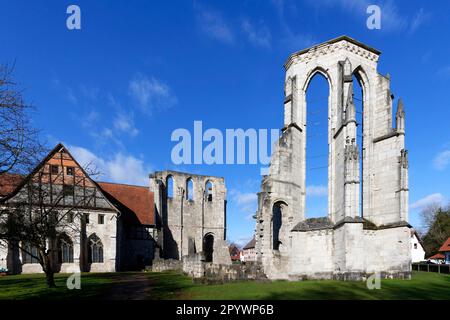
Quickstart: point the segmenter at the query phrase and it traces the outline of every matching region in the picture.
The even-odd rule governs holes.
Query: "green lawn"
[[[143,283],[146,287],[150,286],[150,290],[142,290],[142,298],[149,299],[450,299],[450,275],[445,275],[434,273],[414,272],[412,280],[382,280],[380,290],[368,290],[365,282],[344,281],[311,281],[289,282],[285,281],[265,282],[257,282],[251,281],[212,285],[194,284],[190,278],[173,272],[165,272],[163,273],[145,273],[149,283]],[[65,285],[68,275],[60,274],[56,275],[57,289],[46,289],[43,275],[24,275],[0,277],[0,299],[28,299],[33,298],[56,299],[91,299],[108,298],[110,292],[123,290],[120,286],[129,286],[123,288],[125,292],[131,288],[135,291],[141,289],[131,286],[133,277],[142,274],[128,273],[109,273],[95,274],[87,273],[82,275],[81,290],[68,290]]]
[[[332,280],[290,282],[286,281],[262,282],[239,282],[220,285],[202,285],[194,284],[182,276],[168,273],[158,274],[153,273],[149,275],[158,286],[158,298],[169,299],[258,299],[450,299],[450,275],[444,275],[435,273],[413,272],[412,280],[381,280],[381,290],[368,290],[365,282],[347,281],[330,281]]]

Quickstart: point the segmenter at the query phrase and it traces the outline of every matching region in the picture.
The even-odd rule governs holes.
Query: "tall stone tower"
[[[270,278],[296,279],[300,277],[356,279],[377,271],[394,277],[408,277],[410,272],[409,228],[408,219],[408,163],[405,145],[405,114],[402,100],[398,102],[395,125],[393,125],[393,96],[390,90],[390,78],[377,73],[377,63],[381,52],[346,36],[337,38],[293,54],[288,59],[285,65],[286,72],[284,110],[284,126],[277,146],[272,155],[269,174],[263,178],[256,217],[256,242],[257,258]],[[305,219],[307,114],[306,91],[310,81],[318,72],[327,79],[329,85],[328,114],[328,213],[326,217]],[[353,99],[353,83],[355,77],[363,90],[363,123],[357,124],[355,105]],[[362,147],[357,145],[357,125],[363,125]],[[362,205],[360,206],[360,190],[362,190]]]

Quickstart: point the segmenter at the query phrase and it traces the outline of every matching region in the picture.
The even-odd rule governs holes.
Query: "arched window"
[[[212,182],[208,180],[206,183],[205,188],[205,193],[207,202],[208,201],[212,201],[213,199],[213,186]]]
[[[58,241],[58,257],[59,263],[72,263],[74,262],[73,255],[73,243],[69,237],[65,234],[64,234],[62,235],[61,235]]]
[[[283,203],[278,202],[274,204],[273,209],[272,219],[273,237],[273,250],[279,250],[280,244],[282,244],[280,240],[280,231],[282,224],[282,207]]]
[[[305,178],[306,188],[305,211],[305,218],[324,216],[328,215],[328,173],[329,151],[328,135],[329,125],[329,99],[330,91],[329,82],[322,72],[317,72],[311,79],[306,90],[306,153],[306,167]]]
[[[38,259],[37,258],[39,254],[37,247],[30,245],[32,244],[26,243],[23,247],[23,263],[26,264],[32,264],[39,263]]]
[[[358,147],[359,157],[359,173],[360,177],[359,192],[359,212],[360,216],[363,216],[363,162],[365,146],[364,145],[364,134],[363,136],[364,128],[364,94],[362,84],[362,80],[360,72],[362,72],[361,68],[357,68],[354,73],[352,77],[353,83],[353,100],[355,108],[355,113],[357,125],[356,136],[356,143]]]
[[[214,235],[210,233],[209,233],[205,235],[203,241],[203,249],[205,260],[205,262],[211,262],[213,261],[214,243]]]
[[[193,201],[194,199],[194,192],[193,188],[194,188],[192,179],[190,178],[189,177],[186,181],[186,200]]]
[[[89,248],[88,246],[89,252],[89,257],[90,263],[102,263],[104,262],[103,253],[103,246],[101,241],[96,234],[94,234],[89,237]]]
[[[174,190],[174,186],[173,177],[170,175],[168,175],[166,181],[166,192],[167,198],[173,198]]]

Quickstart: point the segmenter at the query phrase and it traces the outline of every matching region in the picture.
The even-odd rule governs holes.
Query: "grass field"
[[[47,299],[107,299],[111,298],[120,299],[221,299],[450,299],[450,275],[421,272],[414,272],[412,280],[382,280],[380,290],[368,290],[365,282],[319,281],[312,281],[290,282],[285,281],[263,282],[239,282],[215,285],[194,284],[190,278],[176,273],[166,272],[163,273],[122,273],[82,274],[81,290],[68,290],[65,285],[68,275],[60,274],[56,275],[56,283],[58,287],[54,289],[47,289],[43,275],[24,275],[0,277],[0,299],[34,299],[38,298]],[[112,294],[119,291],[119,296]]]

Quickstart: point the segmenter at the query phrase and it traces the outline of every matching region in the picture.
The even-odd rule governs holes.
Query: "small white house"
[[[411,251],[412,263],[424,261],[425,259],[425,251],[419,236],[415,230],[411,228],[411,235],[410,239],[411,245]]]

